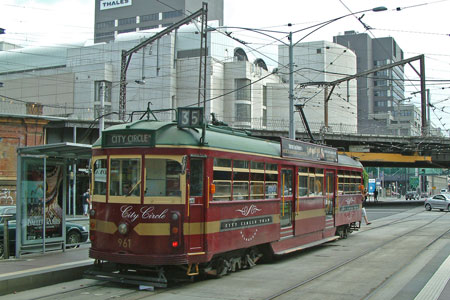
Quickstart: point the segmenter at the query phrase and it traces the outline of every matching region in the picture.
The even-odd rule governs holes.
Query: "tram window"
[[[216,188],[216,192],[214,195],[213,200],[216,201],[226,201],[231,200],[231,181],[220,181],[214,180],[215,188]]]
[[[269,165],[276,166],[278,165],[268,164],[266,164],[265,183],[265,195],[266,199],[272,199],[277,198],[278,194],[278,171],[276,170],[271,170]]]
[[[238,160],[234,160],[233,163],[233,169],[238,169],[236,168],[242,169],[246,169],[248,172],[249,168],[249,161]]]
[[[273,164],[267,163],[266,166],[266,172],[267,170],[272,171],[278,171],[278,166],[277,164]]]
[[[239,160],[233,160],[233,199],[238,200],[245,200],[249,199],[249,161]]]
[[[254,170],[264,170],[264,162],[256,162],[252,161],[251,164],[251,169]]]
[[[180,178],[182,167],[180,163],[174,160],[166,159],[150,159],[146,158],[145,161],[146,175],[145,196],[181,196]]]
[[[94,181],[94,185],[93,194],[96,195],[106,195],[106,190],[107,184],[106,186],[107,172],[107,159],[96,159],[93,166]]]
[[[247,200],[249,197],[249,184],[247,180],[246,182],[240,181],[233,181],[233,199],[236,200]]]
[[[202,196],[203,194],[203,160],[199,159],[191,159],[190,166],[190,195],[193,196]]]
[[[231,182],[232,176],[231,161],[230,159],[214,158],[213,177],[213,182],[216,188],[216,192],[213,197],[213,201],[227,201],[231,200]]]
[[[344,172],[342,171],[338,171],[338,194],[340,195],[344,194],[344,183],[345,181],[344,176]]]
[[[308,196],[311,197],[315,196],[315,180],[314,169],[310,169],[309,178],[309,192]]]
[[[326,176],[326,194],[327,196],[335,194],[334,193],[334,188],[335,184],[334,179],[335,178],[333,173],[327,173]]]
[[[323,196],[323,173],[320,175],[316,174],[315,188],[314,188],[316,196]]]
[[[224,167],[231,168],[231,161],[230,159],[214,158],[214,166],[220,167]]]
[[[293,174],[292,170],[284,169],[283,170],[282,168],[281,173],[282,178],[281,178],[283,186],[283,190],[282,195],[287,196],[292,196],[293,194],[293,190],[292,186],[293,180]]]
[[[122,158],[120,159],[111,159],[110,174],[110,195],[115,196],[140,196],[141,174],[141,166],[140,159],[136,158],[134,159]]]
[[[298,193],[300,197],[303,197],[308,196],[308,176],[303,175],[299,175],[299,187]]]
[[[250,198],[253,199],[263,199],[264,197],[264,164],[262,164],[262,170],[260,169],[253,169],[253,163],[252,165],[252,169],[250,175]]]

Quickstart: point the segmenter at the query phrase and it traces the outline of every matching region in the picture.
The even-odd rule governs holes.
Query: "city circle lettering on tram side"
[[[146,146],[151,144],[152,140],[151,138],[152,136],[151,134],[143,133],[140,133],[136,134],[111,134],[107,135],[106,144],[106,146],[132,145],[136,145],[137,146],[142,145],[142,146],[146,145]]]

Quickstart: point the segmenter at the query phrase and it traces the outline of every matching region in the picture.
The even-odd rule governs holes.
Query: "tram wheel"
[[[230,266],[229,262],[223,258],[218,258],[216,266],[217,278],[219,278],[226,275]]]

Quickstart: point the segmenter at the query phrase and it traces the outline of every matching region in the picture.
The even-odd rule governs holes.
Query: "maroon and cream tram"
[[[280,142],[257,139],[224,126],[202,125],[196,128],[197,112],[192,109],[180,109],[180,122],[163,122],[143,120],[107,128],[93,147],[92,208],[90,215],[90,238],[92,242],[90,256],[101,266],[103,262],[113,263],[123,273],[141,268],[158,270],[159,283],[165,285],[165,279],[162,270],[178,269],[191,276],[206,273],[220,276],[238,268],[252,267],[258,258],[288,253],[346,236],[361,220],[361,188],[363,167],[359,162],[337,153],[336,149],[282,138]]]

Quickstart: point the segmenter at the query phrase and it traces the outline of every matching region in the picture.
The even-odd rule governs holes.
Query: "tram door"
[[[205,164],[205,159],[201,158],[191,158],[190,163],[190,174],[188,182],[189,186],[189,196],[187,208],[187,212],[188,232],[184,232],[188,235],[188,252],[193,253],[204,252],[204,222],[205,210],[204,212],[205,204],[205,190],[206,184],[204,184]]]
[[[326,223],[326,227],[333,227],[334,225],[335,203],[335,172],[333,171],[326,171],[325,180],[325,203]]]
[[[282,237],[293,235],[293,223],[294,196],[294,185],[295,187],[294,178],[294,168],[292,167],[283,166],[281,170],[281,176],[280,180],[281,192],[280,190],[281,197],[280,214],[281,236]]]

